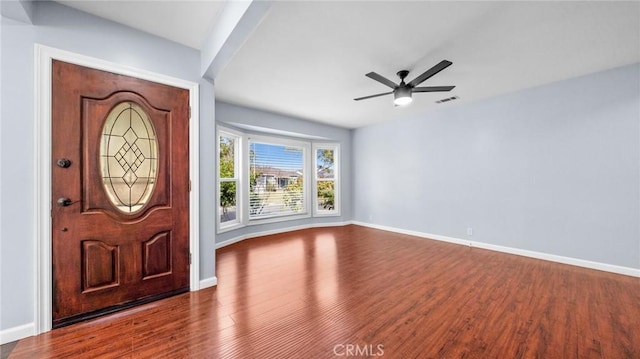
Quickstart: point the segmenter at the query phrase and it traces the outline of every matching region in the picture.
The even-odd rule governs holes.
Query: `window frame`
[[[273,136],[257,134],[246,134],[246,136],[243,166],[245,170],[246,185],[242,187],[245,194],[245,199],[250,199],[250,194],[249,181],[248,177],[250,173],[250,147],[252,142],[260,143],[279,146],[286,146],[301,147],[303,150],[303,192],[304,210],[299,213],[285,214],[269,216],[265,216],[261,218],[251,218],[250,211],[250,203],[246,200],[244,211],[247,226],[256,225],[307,218],[313,216],[310,209],[311,201],[309,195],[311,183],[309,177],[311,162],[310,156],[311,148],[311,143],[305,141]]]
[[[216,132],[216,161],[217,159],[216,172],[217,185],[215,190],[216,196],[216,221],[217,233],[222,233],[239,228],[244,227],[243,201],[244,201],[243,195],[244,181],[242,161],[243,155],[243,150],[244,134],[227,128],[219,127]],[[221,184],[224,182],[236,182],[236,216],[235,220],[224,222],[221,221]],[[222,178],[220,174],[220,137],[229,137],[234,139],[234,178]]]
[[[326,143],[313,143],[312,149],[313,155],[313,180],[312,189],[313,205],[312,205],[314,217],[322,217],[341,216],[341,198],[340,169],[341,164],[340,155],[340,144],[335,142],[328,142]],[[326,179],[318,178],[317,173],[318,164],[317,157],[317,150],[334,150],[334,172],[333,179]],[[322,210],[318,209],[319,202],[318,193],[318,182],[322,182],[325,181],[334,181],[334,210]]]

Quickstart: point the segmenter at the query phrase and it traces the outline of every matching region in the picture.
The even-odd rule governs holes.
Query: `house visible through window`
[[[249,139],[249,180],[250,186],[249,199],[249,220],[255,219],[308,213],[305,192],[305,173],[306,163],[305,154],[308,150],[304,144],[293,144],[271,143],[264,141]]]

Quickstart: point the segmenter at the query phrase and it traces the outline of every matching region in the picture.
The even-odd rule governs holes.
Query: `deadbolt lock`
[[[57,165],[62,168],[66,168],[70,167],[72,162],[69,159],[65,158],[61,158],[56,161],[56,163]]]

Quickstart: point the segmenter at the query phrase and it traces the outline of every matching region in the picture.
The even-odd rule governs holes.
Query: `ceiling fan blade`
[[[438,92],[449,91],[456,87],[454,86],[433,86],[429,87],[416,87],[412,89],[412,92],[416,93],[423,92]]]
[[[415,87],[429,78],[435,75],[444,69],[452,64],[453,63],[447,60],[442,61],[411,81],[408,85]]]
[[[367,96],[353,99],[356,101],[358,101],[371,98],[377,97],[385,95],[392,94],[393,92],[393,91],[391,92],[383,93]]]
[[[364,75],[383,84],[393,89],[395,89],[398,85],[395,84],[395,83],[388,79],[374,72],[371,72]]]

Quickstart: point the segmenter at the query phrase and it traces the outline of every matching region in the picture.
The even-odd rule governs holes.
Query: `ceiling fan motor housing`
[[[404,80],[409,73],[409,71],[407,70],[401,70],[397,72],[397,74],[404,83]]]

